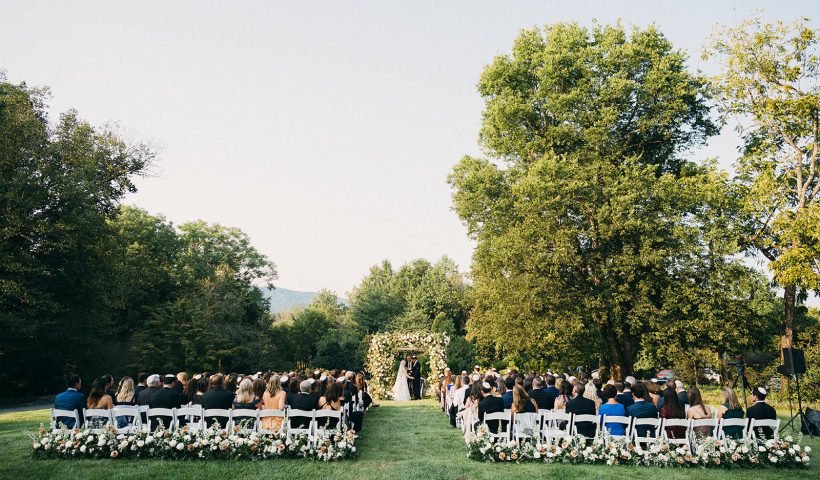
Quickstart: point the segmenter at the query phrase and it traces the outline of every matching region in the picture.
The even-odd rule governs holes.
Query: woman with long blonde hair
[[[286,396],[286,392],[281,387],[281,377],[274,375],[269,379],[262,401],[264,409],[281,410],[285,410]],[[263,429],[278,431],[281,427],[283,421],[283,417],[263,417],[261,420]]]
[[[585,384],[584,390],[583,397],[595,401],[595,406],[596,412],[602,404],[602,400],[598,397],[597,393],[597,389],[593,382],[590,381]]]
[[[724,387],[721,389],[722,403],[717,409],[716,419],[743,419],[745,415],[743,410],[740,405],[734,390]],[[723,428],[725,435],[731,438],[740,438],[744,427],[736,426],[727,426]]]

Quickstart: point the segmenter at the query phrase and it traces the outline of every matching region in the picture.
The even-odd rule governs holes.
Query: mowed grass
[[[630,478],[699,479],[820,479],[820,457],[807,469],[784,470],[768,469],[750,470],[660,469],[652,468],[530,464],[487,464],[468,460],[461,430],[451,429],[446,418],[438,409],[433,400],[401,403],[383,402],[381,407],[373,409],[365,417],[365,429],[357,443],[360,456],[355,460],[327,463],[298,460],[241,461],[83,460],[39,460],[31,457],[29,440],[25,432],[35,430],[48,420],[48,410],[0,414],[0,478],[23,480],[46,478],[70,479],[74,478],[107,480],[159,478],[188,479],[192,480],[237,478],[344,479],[480,479],[593,478],[597,480]],[[813,456],[820,454],[820,439],[805,440],[814,449]]]

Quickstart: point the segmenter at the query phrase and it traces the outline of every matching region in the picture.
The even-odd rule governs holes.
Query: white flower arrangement
[[[158,429],[154,432],[140,432],[118,435],[113,428],[100,429],[95,432],[89,429],[47,429],[41,426],[37,433],[30,433],[33,455],[39,458],[145,458],[168,459],[249,459],[298,458],[326,461],[346,459],[356,455],[355,441],[357,437],[352,430],[344,430],[340,433],[321,429],[314,435],[301,434],[288,437],[285,429],[277,434],[260,434],[253,430],[237,427],[231,430],[223,430],[216,424],[210,428],[200,431],[192,431],[185,427],[175,430]]]
[[[412,348],[429,353],[429,371],[426,381],[428,385],[434,385],[439,375],[446,367],[446,349],[450,342],[449,337],[442,333],[418,332],[389,332],[372,335],[366,363],[368,370],[371,374],[370,387],[370,393],[379,398],[386,398],[390,390],[396,373],[392,370],[394,357],[400,348]]]
[[[591,439],[581,436],[572,436],[554,443],[494,441],[483,424],[468,441],[468,457],[474,460],[489,462],[521,462],[534,461],[550,463],[628,465],[667,467],[691,467],[695,466],[718,468],[770,466],[780,468],[809,466],[811,447],[801,447],[799,438],[795,441],[787,437],[778,441],[772,440],[762,442],[758,440],[718,440],[710,437],[697,439],[694,452],[687,446],[674,446],[660,441],[648,444],[634,444],[626,439],[613,439],[606,430],[601,437]]]

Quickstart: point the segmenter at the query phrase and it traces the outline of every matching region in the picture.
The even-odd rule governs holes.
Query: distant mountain
[[[319,293],[317,292],[311,292],[297,291],[278,287],[275,289],[262,289],[264,293],[270,302],[270,312],[277,313],[294,309],[294,308],[307,307]],[[346,299],[340,297],[340,301],[346,304],[348,303]]]

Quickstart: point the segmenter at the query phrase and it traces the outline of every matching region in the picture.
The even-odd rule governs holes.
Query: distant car
[[[655,376],[652,380],[654,382],[660,384],[664,383],[669,380],[674,378],[675,374],[674,370],[664,369],[666,370],[660,370]]]

